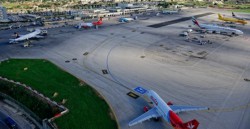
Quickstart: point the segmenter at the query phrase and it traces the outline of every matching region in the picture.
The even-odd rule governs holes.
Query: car
[[[184,31],[185,32],[180,33],[180,37],[181,36],[185,37],[189,35],[188,32]]]
[[[17,125],[15,121],[9,117],[7,117],[4,121],[7,126],[11,129],[18,129]]]
[[[42,30],[40,35],[45,36],[49,33],[48,32],[47,30]]]

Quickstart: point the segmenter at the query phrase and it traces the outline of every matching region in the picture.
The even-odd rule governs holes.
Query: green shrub
[[[50,118],[54,116],[56,114],[60,112],[59,109],[51,106],[49,104],[37,97],[30,91],[19,85],[12,83],[6,81],[0,80],[0,92],[5,94],[9,96],[25,106],[33,112],[40,118],[42,119],[46,118]]]

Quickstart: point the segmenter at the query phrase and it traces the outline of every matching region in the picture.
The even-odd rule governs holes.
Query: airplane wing
[[[136,118],[130,122],[129,121],[129,126],[131,126],[135,125],[139,123],[141,123],[146,120],[148,120],[152,118],[156,118],[161,116],[159,115],[161,114],[157,113],[156,108],[153,108],[151,109],[147,112]]]
[[[169,107],[176,113],[185,112],[190,111],[205,110],[209,110],[209,108],[207,107],[193,106],[189,106],[175,105],[170,105]]]
[[[129,21],[133,21],[135,19],[131,18],[125,18]]]
[[[91,27],[94,25],[91,23],[86,23],[86,26]]]

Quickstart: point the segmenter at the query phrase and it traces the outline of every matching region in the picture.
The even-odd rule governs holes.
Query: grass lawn
[[[113,120],[110,114],[110,110],[106,102],[96,94],[96,92],[86,84],[81,83],[77,78],[62,70],[48,61],[44,60],[32,59],[10,59],[12,60],[5,61],[0,64],[0,76],[6,77],[13,80],[18,81],[31,86],[38,91],[42,93],[46,96],[58,102],[62,102],[62,99],[67,99],[67,101],[64,105],[69,109],[69,113],[64,116],[54,121],[58,125],[59,129],[117,129],[117,125],[115,120]],[[58,96],[54,98],[51,98],[55,92],[58,92]],[[29,68],[25,71],[24,68]]]
[[[234,12],[239,12],[250,13],[250,9],[233,9],[235,10],[230,10]]]

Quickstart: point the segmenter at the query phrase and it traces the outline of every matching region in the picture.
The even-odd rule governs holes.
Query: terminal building
[[[146,2],[151,0],[77,0],[80,1],[83,3],[87,3],[102,2],[116,2],[114,3],[123,2]],[[154,2],[167,1],[165,0],[154,0]]]
[[[7,15],[6,8],[2,6],[0,6],[0,21],[7,20],[8,19]]]

